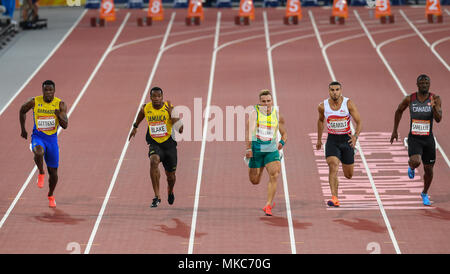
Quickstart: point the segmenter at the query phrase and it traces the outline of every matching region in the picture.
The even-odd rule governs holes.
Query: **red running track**
[[[2,150],[7,155],[1,163],[2,185],[0,208],[2,218],[33,168],[32,154],[28,149],[28,142],[20,138],[17,117],[18,108],[26,99],[39,93],[42,79],[53,78],[57,84],[57,95],[71,107],[129,11],[130,16],[113,47],[104,60],[69,119],[69,129],[59,136],[61,152],[60,180],[55,193],[58,205],[54,210],[47,208],[46,191],[35,188],[34,176],[0,229],[0,253],[70,253],[66,246],[72,242],[80,244],[81,252],[100,253],[282,253],[370,253],[369,246],[376,245],[381,253],[448,253],[450,245],[446,232],[450,218],[449,188],[445,184],[449,178],[448,167],[439,151],[435,171],[435,178],[430,190],[433,206],[425,208],[420,202],[421,174],[412,182],[404,179],[406,149],[400,144],[386,144],[392,129],[394,110],[404,95],[367,37],[352,11],[344,26],[328,24],[329,10],[318,8],[304,8],[300,26],[282,25],[283,10],[267,9],[269,38],[272,48],[274,83],[271,82],[262,9],[257,9],[255,21],[249,26],[235,26],[233,22],[234,10],[222,10],[215,67],[212,63],[218,10],[206,9],[205,20],[201,26],[185,27],[183,10],[166,10],[166,19],[148,28],[136,27],[137,11],[120,10],[116,22],[103,29],[89,28],[89,12],[54,55],[0,117],[2,128]],[[243,162],[244,142],[226,140],[231,129],[215,115],[208,122],[217,126],[209,135],[215,134],[219,140],[205,142],[205,152],[201,155],[202,113],[194,108],[205,109],[210,90],[211,112],[216,114],[230,106],[249,106],[256,103],[259,89],[270,88],[275,85],[280,112],[286,117],[289,139],[285,148],[285,166],[289,197],[287,206],[281,175],[279,182],[273,217],[265,217],[261,209],[266,199],[266,182],[254,187],[248,180],[247,169]],[[341,181],[342,208],[329,210],[325,204],[328,195],[322,156],[314,150],[318,103],[327,97],[327,84],[331,80],[330,69],[344,85],[344,94],[356,102],[363,120],[361,147],[386,213],[386,219],[376,201],[360,153],[356,157],[355,178]],[[161,176],[162,204],[156,209],[149,208],[153,194],[149,177],[148,149],[144,141],[145,130],[142,125],[135,139],[126,146],[126,139],[152,71],[151,85],[160,85],[165,91],[165,98],[192,111],[190,141],[180,140],[175,205],[167,205],[165,174]],[[442,96],[444,109],[448,98],[444,82],[449,72],[416,34],[395,8],[396,24],[383,26],[370,17],[366,9],[356,9],[377,45],[389,39],[412,34],[382,46],[381,51],[407,93],[415,90],[414,82],[419,73],[428,73],[432,80],[432,90]],[[449,23],[430,25],[424,21],[422,9],[402,8],[431,44],[450,35]],[[445,119],[435,126],[435,135],[445,152],[450,150],[445,134],[449,126]],[[313,13],[324,47],[333,42],[326,50],[330,68],[325,63],[308,11]],[[446,40],[436,45],[436,50],[448,64],[450,41]],[[408,115],[405,113],[399,133],[403,137],[407,134]],[[198,209],[193,215],[197,182],[201,183],[198,200]],[[157,54],[169,25],[166,49]],[[176,13],[173,23],[169,24],[172,11]],[[223,126],[223,134],[217,134],[219,124]],[[199,163],[203,169],[198,178]],[[112,185],[110,196],[104,197]],[[212,66],[215,70],[210,84]],[[27,126],[31,131],[30,115]],[[105,204],[103,215],[98,214]]]

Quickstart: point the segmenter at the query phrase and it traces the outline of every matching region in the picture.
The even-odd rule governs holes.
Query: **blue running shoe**
[[[411,169],[411,167],[408,167],[408,177],[411,179],[413,179],[415,175],[415,169]]]
[[[431,203],[429,199],[428,194],[422,193],[421,192],[422,201],[423,199],[423,204],[426,206],[431,206]]]

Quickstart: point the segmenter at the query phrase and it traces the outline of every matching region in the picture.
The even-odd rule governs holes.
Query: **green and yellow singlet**
[[[259,105],[255,105],[255,109],[257,113],[256,127],[252,135],[252,147],[253,151],[262,152],[268,152],[277,151],[277,143],[278,121],[278,115],[275,107],[272,107],[272,112],[268,115],[262,112]]]

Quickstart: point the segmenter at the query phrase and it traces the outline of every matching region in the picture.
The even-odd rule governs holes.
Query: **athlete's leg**
[[[37,145],[33,147],[34,159],[34,161],[39,171],[39,174],[45,174],[44,169],[44,164],[43,166],[44,158],[44,153],[45,153],[44,149],[41,145]]]
[[[281,167],[280,161],[274,161],[267,164],[266,163],[266,168],[268,172],[269,176],[268,191],[267,201],[266,206],[272,206],[276,191],[278,179],[280,173]]]
[[[167,177],[168,187],[168,194],[172,193],[173,191],[174,186],[176,182],[176,173],[175,171],[171,172],[165,171]]]
[[[57,170],[59,169],[55,168],[47,167],[49,175],[49,189],[48,196],[53,196],[53,193],[56,187],[58,181],[58,177]]]
[[[354,169],[354,164],[342,164],[342,167],[344,175],[347,179],[351,179],[353,177]]]
[[[428,191],[430,187],[433,177],[433,170],[434,164],[424,164],[424,187],[422,193],[427,194]]]
[[[264,167],[259,167],[261,168],[249,168],[249,178],[251,183],[255,185],[259,184],[263,173]]]
[[[409,159],[408,163],[411,168],[414,169],[420,166],[421,160],[421,155],[419,154],[414,154],[409,157]]]
[[[159,188],[160,174],[159,167],[160,159],[159,155],[155,154],[152,154],[150,157],[150,177],[152,182],[152,186],[156,197],[160,198]]]
[[[326,158],[327,163],[329,167],[329,183],[332,196],[338,197],[338,187],[339,183],[338,178],[338,173],[339,165],[340,161],[338,157],[334,156],[330,156]]]

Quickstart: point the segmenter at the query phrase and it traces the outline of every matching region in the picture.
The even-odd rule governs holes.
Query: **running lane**
[[[345,42],[336,44],[327,51],[337,79],[343,82],[344,94],[354,100],[361,114],[363,126],[360,142],[376,186],[400,250],[403,253],[447,253],[450,247],[450,242],[445,232],[448,226],[450,203],[448,196],[449,191],[445,184],[449,179],[448,167],[438,151],[433,184],[430,190],[433,207],[423,207],[420,195],[423,185],[423,173],[420,167],[415,178],[411,180],[406,176],[407,166],[407,150],[403,145],[403,138],[407,136],[409,121],[408,111],[403,115],[402,126],[399,130],[400,141],[390,145],[389,140],[393,125],[394,111],[404,96],[366,36],[347,41],[351,46],[350,48]],[[434,90],[445,90],[444,79],[448,74],[432,53],[416,35],[398,39],[404,35],[414,33],[405,20],[396,11],[396,24],[387,25],[375,24],[368,27],[369,31],[373,36],[375,43],[379,44],[388,39],[396,39],[381,49],[387,61],[408,93],[417,89],[415,85],[416,77],[422,73],[430,74]],[[448,35],[448,31],[438,32],[439,25],[427,26],[423,25],[421,31],[431,33],[429,39]],[[383,242],[373,241],[379,244],[381,253],[391,253],[392,238]],[[370,22],[370,18],[364,9],[356,9],[364,22]],[[405,26],[404,30],[378,34],[385,30]],[[446,142],[443,135],[436,131],[436,139]],[[364,65],[359,65],[360,56],[364,56]],[[357,191],[350,188],[346,192]]]
[[[272,52],[276,87],[280,109],[287,120],[288,140],[285,149],[286,168],[290,194],[296,244],[298,253],[368,253],[367,247],[370,242],[379,242],[385,252],[394,253],[393,245],[384,243],[389,241],[389,235],[378,210],[358,210],[353,203],[341,201],[341,207],[337,209],[329,209],[325,202],[331,198],[328,182],[328,170],[322,148],[319,152],[315,150],[318,114],[317,109],[318,104],[328,97],[328,84],[331,79],[314,31],[310,30],[311,36],[277,46]],[[354,25],[354,18],[349,17],[345,25],[329,25],[329,11],[319,8],[304,9],[304,17],[301,22],[302,27],[312,27],[310,10],[318,27],[323,45],[364,33]],[[342,193],[347,188],[363,183],[366,188],[369,183],[366,174],[360,169],[355,169],[355,177],[351,180],[346,180],[340,170],[339,174],[341,199],[351,193]],[[272,25],[270,29],[272,46],[284,42],[272,35]],[[361,166],[361,159],[358,153],[355,157],[355,166]],[[352,51],[355,46],[344,43],[347,50]],[[327,136],[325,132],[321,140],[325,144]],[[374,196],[369,193],[364,195],[373,200]],[[345,56],[338,55],[339,60],[345,61]],[[358,56],[362,56],[358,52],[354,52]],[[348,81],[343,81],[345,86]]]
[[[145,121],[142,122],[134,139],[130,143],[103,218],[90,253],[187,253],[195,185],[199,156],[201,135],[202,111],[206,101],[209,71],[217,16],[216,10],[205,10],[205,19],[200,26],[185,26],[185,13],[180,10],[175,10],[177,14],[159,63],[154,77],[151,82],[151,86],[158,86],[163,89],[164,99],[179,107],[183,114],[184,132],[183,137],[176,133],[178,154],[177,179],[174,190],[175,200],[173,206],[167,203],[167,180],[162,164],[160,164],[160,186],[161,204],[156,208],[149,208],[154,194],[149,174],[150,164],[145,136],[148,127]],[[133,116],[140,104],[136,102],[132,104]],[[146,93],[145,102],[150,102],[150,95]],[[133,122],[134,116],[128,121],[128,129]],[[150,47],[150,43],[144,42],[142,47]],[[198,236],[202,237],[205,233],[199,231]],[[140,90],[139,94],[143,94],[145,90]]]
[[[87,241],[95,221],[121,151],[121,147],[128,134],[130,122],[134,117],[135,109],[151,69],[158,47],[150,47],[139,44],[131,50],[118,50],[110,52],[85,92],[84,96],[69,119],[69,129],[60,136],[59,143],[61,152],[58,185],[55,192],[57,209],[49,209],[46,197],[47,189],[37,189],[34,183],[25,191],[0,232],[2,253],[68,253],[67,246],[74,241],[81,249]],[[115,22],[101,30],[112,34],[107,37],[98,29],[92,29],[86,25],[80,31],[80,35],[92,37],[92,39],[103,38],[96,44],[109,44],[125,19],[126,11],[119,11]],[[157,24],[152,28],[138,29],[136,25],[136,12],[132,12],[122,32],[129,39],[136,39],[159,34],[164,30],[166,24]],[[77,85],[83,86],[86,80],[78,80]],[[55,66],[54,70],[62,71],[61,67]],[[92,66],[96,65],[98,60],[93,59]],[[56,84],[58,95],[58,80]],[[91,47],[96,50],[95,44]],[[61,78],[61,83],[66,78]],[[77,39],[74,43],[80,43]]]

